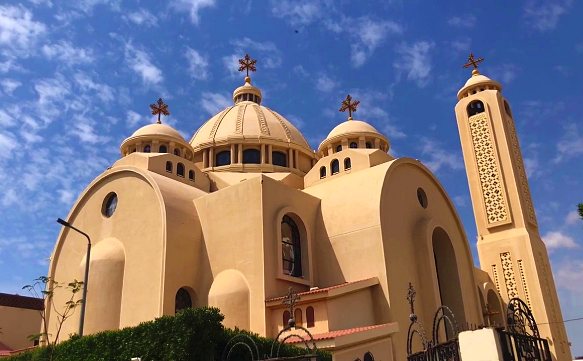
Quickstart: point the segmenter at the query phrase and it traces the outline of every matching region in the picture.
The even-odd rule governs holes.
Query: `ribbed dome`
[[[217,114],[204,123],[194,135],[190,142],[195,151],[201,148],[215,144],[237,139],[252,140],[267,139],[278,142],[285,143],[285,145],[296,145],[304,149],[308,152],[312,152],[308,143],[300,132],[292,123],[276,112],[266,107],[260,105],[252,101],[241,101],[233,106],[227,108]]]
[[[361,137],[372,139],[378,139],[388,147],[389,143],[386,137],[378,131],[378,130],[368,123],[363,121],[350,119],[334,127],[325,140],[319,145],[319,151],[322,152],[325,148],[333,143],[337,143],[342,141],[342,139],[357,139]]]
[[[471,92],[475,90],[486,89],[492,88],[500,91],[502,88],[501,84],[496,81],[489,78],[481,74],[475,68],[472,72],[472,76],[468,79],[462,88],[457,92],[458,100],[466,96]]]
[[[124,140],[120,147],[121,154],[124,156],[136,151],[141,152],[141,151],[154,153],[161,152],[170,152],[174,153],[177,148],[176,155],[180,154],[188,159],[192,156],[192,150],[190,146],[177,130],[167,124],[154,123],[142,127],[137,130],[129,137]],[[165,151],[159,149],[165,146]],[[146,146],[150,150],[144,150]]]

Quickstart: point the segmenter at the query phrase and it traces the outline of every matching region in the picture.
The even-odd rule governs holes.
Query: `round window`
[[[105,197],[102,208],[102,214],[106,217],[111,217],[115,211],[117,206],[118,199],[116,193],[112,192]]]
[[[423,208],[427,208],[428,202],[427,196],[423,189],[422,188],[418,188],[417,191],[417,196],[419,203]]]

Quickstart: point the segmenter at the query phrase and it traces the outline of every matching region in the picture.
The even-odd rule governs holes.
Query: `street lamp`
[[[86,261],[84,278],[83,291],[83,301],[81,307],[80,321],[79,328],[79,336],[83,336],[84,321],[85,315],[86,304],[88,279],[90,258],[91,246],[91,241],[89,235],[73,226],[65,220],[58,218],[57,222],[63,226],[72,229],[77,232],[81,234],[87,238],[87,246]]]

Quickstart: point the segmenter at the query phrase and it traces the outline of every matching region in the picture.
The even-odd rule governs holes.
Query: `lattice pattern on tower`
[[[536,217],[531,196],[530,194],[528,182],[524,166],[524,164],[515,128],[514,123],[508,116],[505,116],[508,134],[512,151],[514,158],[519,180],[522,196],[525,203],[527,219],[531,223],[536,226],[537,224]]]
[[[512,260],[510,252],[502,252],[500,256],[502,267],[505,283],[507,294],[509,299],[511,299],[518,296],[517,285],[516,286],[515,274],[513,269]]]
[[[492,272],[494,280],[495,286],[498,292],[498,294],[501,294],[499,278],[497,269],[497,265],[493,264],[495,265],[492,265]]]
[[[488,224],[496,224],[502,222],[506,222],[510,220],[510,216],[497,157],[494,146],[494,141],[489,119],[486,113],[482,112],[469,118],[470,131],[478,169],[478,173],[483,197]]]
[[[532,309],[528,287],[526,280],[526,276],[524,270],[523,260],[519,258],[518,263],[519,271],[522,285],[528,307]]]

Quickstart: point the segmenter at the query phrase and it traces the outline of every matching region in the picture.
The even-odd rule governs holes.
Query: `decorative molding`
[[[502,252],[500,256],[502,267],[508,299],[511,299],[519,295],[517,290],[514,270],[513,269],[512,260],[510,252]]]
[[[233,108],[234,107],[229,107],[225,109],[218,115],[216,120],[209,134],[209,138],[211,139],[215,137],[217,131],[219,126],[227,112]],[[193,140],[196,135],[196,133],[193,137]]]
[[[286,134],[288,140],[292,140],[292,136],[291,132],[289,128],[282,119],[280,115],[274,111],[270,109],[269,110],[275,117],[279,122],[283,128]]]
[[[238,134],[242,134],[242,124],[244,116],[245,111],[247,106],[247,104],[245,104],[239,106],[237,115],[235,132]]]
[[[529,308],[532,309],[529,292],[525,274],[524,269],[523,261],[524,260],[520,259],[516,262],[518,262],[518,266],[521,280],[522,286],[526,300],[526,302]]]
[[[504,188],[498,159],[495,148],[494,139],[489,119],[486,113],[483,112],[469,117],[469,122],[472,142],[475,155],[487,220],[487,224],[491,226],[510,222],[510,214]]]
[[[265,135],[270,135],[270,133],[265,117],[264,113],[258,105],[253,105],[254,108],[257,114],[258,119],[261,133]]]
[[[520,190],[526,209],[526,213],[527,219],[532,225],[537,226],[537,222],[529,187],[522,156],[513,120],[508,116],[504,116],[506,122],[507,130],[510,140],[510,145],[513,153],[514,161],[517,170]]]

